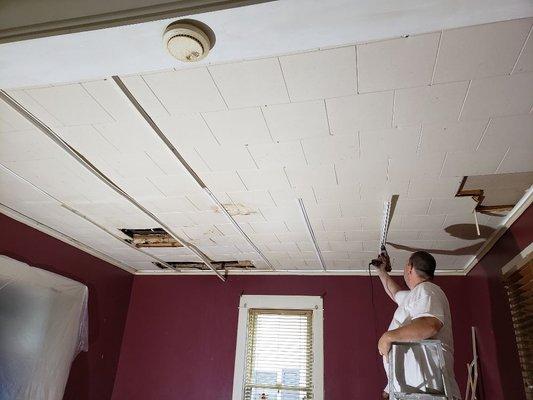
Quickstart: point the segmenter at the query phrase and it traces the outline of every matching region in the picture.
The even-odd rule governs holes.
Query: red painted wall
[[[533,207],[529,207],[500,239],[487,255],[485,255],[467,277],[469,290],[469,299],[472,309],[473,324],[477,327],[479,356],[481,365],[482,393],[483,398],[489,400],[502,400],[506,399],[519,400],[526,400],[522,380],[508,300],[502,281],[501,268],[525,248],[533,241]]]
[[[18,222],[0,213],[0,253],[39,268],[51,271],[84,283],[89,289],[89,351],[79,355],[73,363],[64,398],[66,400],[103,400],[111,398],[128,307],[133,279],[133,275],[124,271],[43,233]]]
[[[232,392],[239,298],[241,294],[324,295],[324,367],[326,400],[359,400],[378,399],[385,382],[381,361],[376,348],[375,324],[371,301],[370,281],[368,277],[299,276],[230,276],[226,284],[211,276],[191,276],[181,277],[144,276],[135,278],[113,399],[118,400],[205,400],[209,399],[230,400]],[[465,364],[470,356],[470,310],[465,304],[466,279],[459,277],[439,277],[436,282],[444,288],[450,300],[452,310],[457,354],[456,364],[460,385],[464,388]],[[378,280],[374,278],[375,300],[378,316],[377,329],[380,334],[385,330],[392,316],[394,305],[383,293]]]

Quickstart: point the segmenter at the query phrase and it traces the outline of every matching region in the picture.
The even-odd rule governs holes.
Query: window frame
[[[271,295],[242,295],[240,299],[239,308],[237,336],[235,359],[233,391],[232,400],[243,400],[244,396],[244,384],[246,372],[246,359],[248,323],[248,309],[300,310],[312,310],[312,324],[313,340],[312,344],[313,356],[313,370],[312,374],[313,386],[313,400],[324,400],[323,377],[323,300],[320,296],[295,296],[291,295],[287,296]]]

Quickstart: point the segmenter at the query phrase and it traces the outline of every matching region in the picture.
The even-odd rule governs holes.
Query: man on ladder
[[[401,290],[400,286],[391,278],[387,272],[390,268],[390,260],[385,250],[379,257],[378,275],[386,292],[398,306],[388,330],[379,338],[378,349],[384,360],[385,370],[389,375],[388,356],[393,342],[412,342],[430,339],[441,340],[445,366],[443,373],[449,385],[448,389],[452,398],[460,399],[460,392],[454,376],[453,341],[451,316],[448,301],[442,289],[432,282],[436,266],[435,258],[426,252],[418,251],[412,254],[404,268],[404,278],[409,290]],[[410,387],[427,393],[435,390],[437,371],[431,371],[431,365],[436,366],[432,362],[428,362],[430,355],[425,353],[423,347],[417,350],[412,349],[401,357],[405,369],[404,374],[404,382]],[[395,383],[390,381],[383,393],[383,398],[388,399],[389,385]]]

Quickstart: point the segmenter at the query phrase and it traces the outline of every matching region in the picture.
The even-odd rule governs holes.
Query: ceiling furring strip
[[[151,128],[154,132],[163,142],[186,170],[204,191],[215,205],[222,210],[223,213],[240,234],[249,244],[271,270],[275,270],[272,264],[258,247],[243,230],[238,223],[225,208],[218,198],[212,193],[204,182],[179,152],[176,148],[157,125],[120,78],[117,76],[113,76],[112,79],[116,86],[122,94],[138,112],[143,119]]]
[[[111,189],[124,198],[154,221],[160,226],[168,232],[171,236],[194,254],[224,282],[226,278],[211,264],[211,260],[199,249],[194,245],[188,242],[175,233],[169,226],[162,221],[154,214],[143,206],[117,185],[81,154],[68,144],[62,138],[3,90],[0,90],[0,96],[4,101],[25,118],[79,163]]]

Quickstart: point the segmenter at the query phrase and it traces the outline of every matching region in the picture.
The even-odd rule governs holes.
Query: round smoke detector
[[[195,62],[200,60],[207,56],[211,48],[211,42],[207,34],[203,30],[196,26],[191,24],[178,21],[169,25],[165,31],[163,38],[164,44],[166,48],[173,57],[184,62]]]

